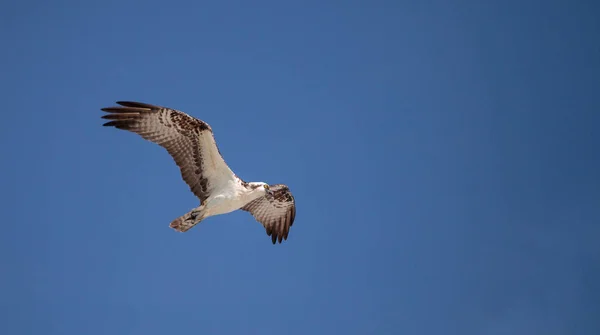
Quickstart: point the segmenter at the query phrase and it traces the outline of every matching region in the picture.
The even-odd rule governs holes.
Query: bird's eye
[[[264,188],[267,190],[269,190],[269,185],[266,185],[265,183]]]

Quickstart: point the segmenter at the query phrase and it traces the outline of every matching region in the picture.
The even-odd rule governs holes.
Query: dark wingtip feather
[[[290,227],[292,227],[295,220],[296,212],[296,210],[295,203],[293,207],[292,205],[292,210],[290,222]]]
[[[127,129],[130,127],[130,123],[126,120],[117,120],[113,121],[110,121],[103,124],[103,126],[108,127],[112,126],[113,127],[120,129]]]
[[[112,126],[116,126],[116,123],[119,121],[111,121],[104,123],[103,126],[107,127]]]
[[[102,111],[109,113],[146,113],[151,112],[151,109],[142,107],[123,107],[117,106],[119,107],[109,107],[101,108]]]
[[[145,103],[130,101],[117,101],[116,103],[122,106],[128,107],[141,108],[153,109],[160,108],[159,106],[149,104]]]
[[[110,114],[104,115],[101,117],[102,119],[117,120],[124,120],[128,119],[129,120],[133,120],[140,115],[136,113],[122,113],[120,114]]]

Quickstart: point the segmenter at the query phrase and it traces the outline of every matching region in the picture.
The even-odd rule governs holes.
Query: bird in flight
[[[169,226],[179,232],[186,232],[203,220],[211,216],[229,213],[239,209],[249,212],[265,229],[273,244],[287,240],[290,228],[294,222],[296,211],[295,200],[287,185],[281,184],[270,185],[264,182],[247,182],[238,177],[225,162],[216,144],[212,129],[207,123],[175,109],[138,102],[118,101],[119,106],[100,109],[107,113],[101,118],[110,120],[102,125],[136,133],[146,140],[156,143],[167,150],[179,168],[183,179],[200,201],[200,205],[184,215],[172,221]]]

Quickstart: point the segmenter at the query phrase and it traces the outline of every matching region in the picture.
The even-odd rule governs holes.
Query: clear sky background
[[[2,106],[0,201],[2,210],[0,241],[0,333],[5,334],[515,334],[600,334],[600,293],[600,4],[589,1],[149,1],[4,1],[0,8],[0,87]],[[211,124],[226,162],[245,180],[289,184],[297,202],[297,217],[287,242],[273,246],[263,227],[244,211],[209,219],[183,235],[168,228],[170,221],[198,205],[166,151],[132,133],[102,127],[100,108],[113,105],[116,100],[136,100],[180,109]]]

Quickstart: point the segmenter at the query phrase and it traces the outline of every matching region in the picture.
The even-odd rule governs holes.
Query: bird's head
[[[273,194],[268,184],[263,182],[253,182],[248,184],[254,190],[254,192],[258,192],[261,194],[272,196],[273,196]]]

